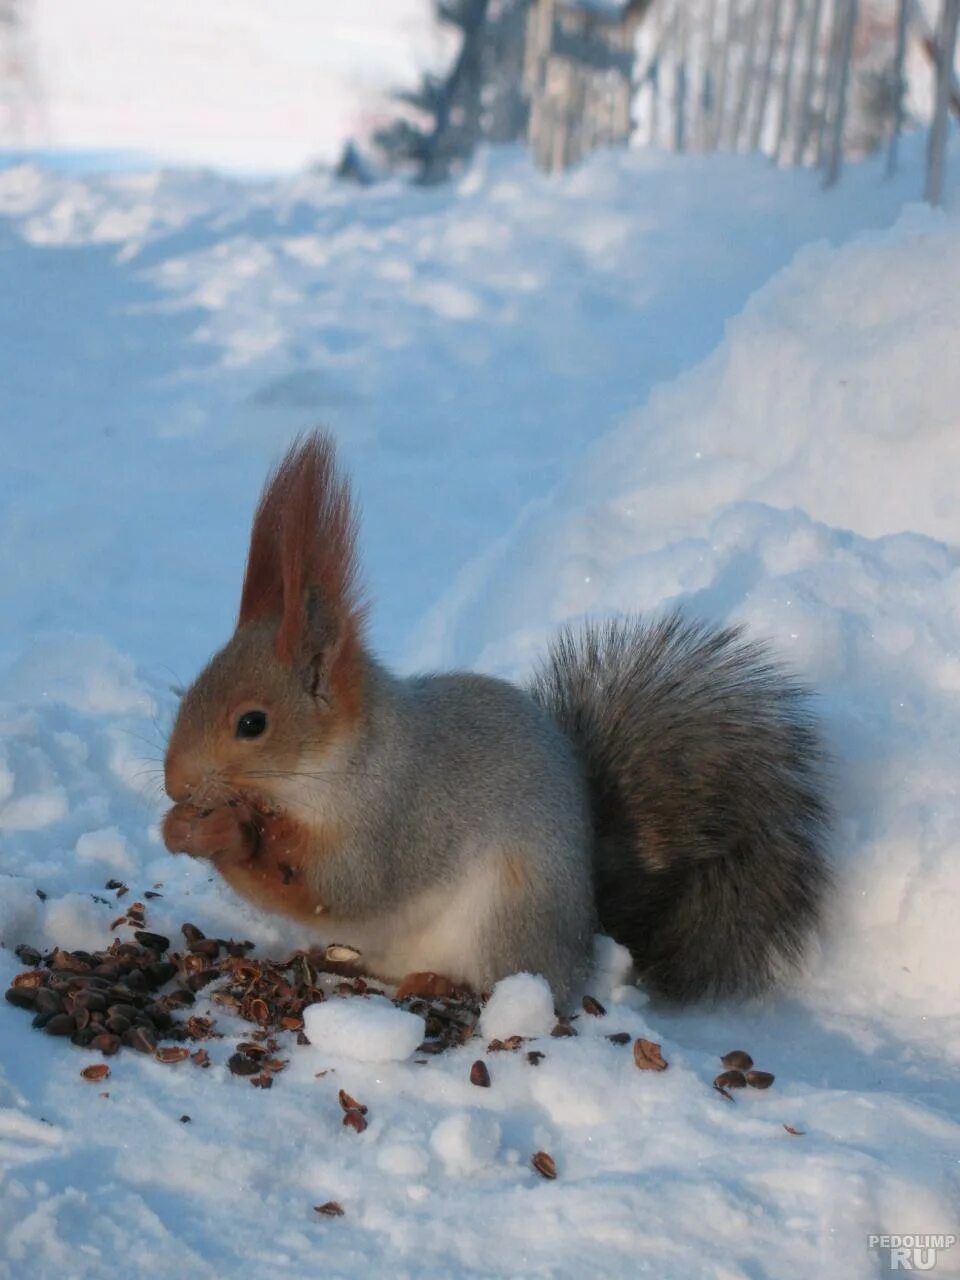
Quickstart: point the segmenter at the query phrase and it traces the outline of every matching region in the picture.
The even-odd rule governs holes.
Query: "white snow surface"
[[[875,1276],[869,1233],[956,1232],[960,1184],[958,918],[960,907],[960,521],[952,498],[960,455],[960,221],[903,203],[920,181],[909,145],[904,176],[890,184],[866,164],[826,195],[808,173],[777,173],[758,160],[606,154],[557,182],[535,175],[519,155],[484,155],[455,189],[348,191],[317,177],[248,185],[182,172],[77,180],[22,166],[0,174],[0,605],[0,988],[19,970],[14,945],[102,947],[118,909],[104,883],[117,875],[148,900],[148,927],[174,935],[185,918],[212,934],[252,939],[262,954],[286,954],[305,935],[242,904],[201,865],[167,856],[157,835],[163,738],[182,686],[231,629],[250,513],[264,471],[295,431],[326,420],[357,480],[375,648],[404,670],[450,662],[521,676],[559,621],[681,602],[707,619],[745,621],[815,686],[836,760],[838,893],[826,940],[792,984],[751,1005],[670,1011],[636,991],[621,947],[601,942],[590,988],[606,1016],[578,1015],[573,1038],[536,1035],[517,1053],[485,1052],[485,1038],[429,1060],[360,1061],[352,1044],[282,1045],[290,1064],[268,1093],[229,1073],[225,1062],[248,1026],[218,1011],[209,1071],[120,1054],[104,1087],[80,1079],[90,1054],[31,1030],[26,1015],[0,1001],[0,1278],[135,1277],[655,1276],[664,1280]],[[721,1053],[743,1047],[777,1082],[727,1102],[711,1088]],[[668,1070],[640,1071],[614,1031],[661,1042]],[[341,1125],[340,1087],[370,1108],[362,1135]],[[543,1180],[529,1164],[537,1150],[555,1158],[557,1180]],[[488,1062],[490,1088],[469,1081],[475,1059]],[[957,1248],[940,1256],[940,1274],[960,1271]],[[312,1208],[333,1198],[345,1216],[322,1218]]]
[[[410,1057],[425,1037],[425,1023],[422,1017],[397,1007],[384,996],[372,995],[364,1000],[333,998],[307,1007],[303,1014],[306,1034],[311,1041],[328,1052],[365,1062],[386,1062],[403,1060]]]

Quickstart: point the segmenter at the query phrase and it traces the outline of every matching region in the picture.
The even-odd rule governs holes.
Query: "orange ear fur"
[[[333,443],[325,433],[317,432],[295,442],[265,485],[254,518],[237,625],[279,616],[276,650],[279,661],[290,666],[299,656],[304,632],[306,591],[317,587],[340,628],[335,664],[329,676],[334,690],[349,704],[358,675],[363,611],[358,598],[357,523],[351,500],[349,482],[337,469]]]

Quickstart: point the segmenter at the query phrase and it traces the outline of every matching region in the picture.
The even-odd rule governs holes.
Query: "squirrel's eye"
[[[258,710],[252,710],[244,713],[238,720],[236,727],[236,737],[241,738],[255,738],[261,736],[267,728],[267,716],[265,712]]]

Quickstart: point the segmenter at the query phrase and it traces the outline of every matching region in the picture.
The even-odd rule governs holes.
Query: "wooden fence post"
[[[746,118],[753,85],[758,30],[760,21],[761,0],[753,0],[750,14],[746,48],[741,73],[741,83],[734,120],[731,147],[734,151],[738,150],[741,136]]]
[[[720,68],[718,78],[713,124],[710,135],[710,149],[715,150],[721,143],[727,103],[727,92],[729,77],[730,50],[733,42],[733,34],[735,27],[737,7],[737,0],[726,0],[726,21],[722,42]]]
[[[696,142],[699,149],[703,151],[708,150],[712,126],[712,115],[716,107],[715,96],[714,73],[716,57],[716,42],[715,31],[717,8],[717,0],[709,0],[708,8],[704,27],[704,38],[702,46],[703,64],[701,70],[699,91],[697,95],[697,109]]]
[[[926,189],[925,196],[930,204],[937,205],[942,201],[946,145],[958,26],[960,18],[960,0],[942,0],[942,4],[937,41],[937,73],[935,107],[929,136]]]
[[[782,9],[782,0],[772,0],[767,41],[761,77],[758,102],[750,135],[750,149],[755,150],[761,149],[763,140],[763,129],[766,115],[773,68],[780,36]]]
[[[895,92],[894,111],[887,156],[886,173],[888,177],[893,175],[897,169],[899,142],[903,126],[905,89],[904,70],[910,0],[898,0],[896,38],[896,47],[894,67]]]
[[[801,110],[800,123],[796,134],[792,158],[795,165],[802,165],[813,127],[813,100],[816,75],[817,58],[823,6],[823,0],[813,0],[808,29],[804,61],[804,73],[800,98]]]
[[[790,24],[785,57],[784,73],[782,78],[780,107],[777,131],[771,158],[777,164],[780,160],[784,151],[791,115],[794,65],[796,57],[800,30],[804,14],[804,0],[794,0],[793,16]]]
[[[830,146],[824,180],[826,186],[833,186],[838,181],[843,159],[843,140],[853,43],[858,13],[858,0],[844,0],[844,6],[838,51],[838,69],[831,131]]]
[[[674,149],[681,154],[686,148],[686,108],[688,73],[687,68],[688,44],[688,25],[686,11],[682,2],[676,8],[676,26],[677,58],[674,71]]]

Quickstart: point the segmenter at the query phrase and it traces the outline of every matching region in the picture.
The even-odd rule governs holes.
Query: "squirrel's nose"
[[[168,759],[165,763],[165,788],[168,795],[175,803],[187,803],[198,789],[199,781],[196,771],[190,768],[189,762]]]

